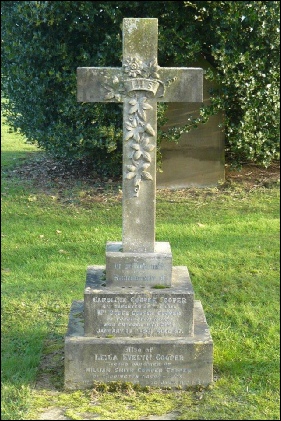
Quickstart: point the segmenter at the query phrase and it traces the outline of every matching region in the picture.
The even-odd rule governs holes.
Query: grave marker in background
[[[184,132],[180,137],[177,143],[169,141],[165,141],[161,142],[160,149],[162,157],[162,172],[157,171],[157,189],[165,188],[176,189],[194,187],[198,188],[203,187],[215,187],[221,182],[225,182],[225,135],[223,127],[224,115],[221,110],[215,115],[211,116],[207,122],[188,132]],[[165,113],[167,121],[161,130],[165,131],[172,127],[182,127],[187,123],[189,118],[197,118],[200,114],[200,108],[202,104],[189,102],[177,103],[168,103],[168,108]],[[203,90],[203,98],[204,106],[210,105],[210,90],[217,88],[214,82],[204,77]],[[215,71],[208,61],[203,59],[195,63],[194,67],[202,67],[204,71],[210,68]]]

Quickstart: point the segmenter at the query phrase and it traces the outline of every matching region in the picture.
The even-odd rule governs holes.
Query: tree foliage
[[[226,155],[234,163],[251,161],[267,165],[279,156],[279,17],[280,7],[278,1],[243,1],[239,2],[219,1],[133,1],[129,2],[115,1],[94,2],[66,1],[4,1],[2,6],[2,94],[8,100],[3,105],[9,124],[23,133],[29,141],[36,143],[57,157],[69,162],[78,160],[104,173],[117,174],[121,172],[122,136],[122,106],[117,104],[76,103],[76,67],[99,66],[120,67],[122,58],[122,21],[124,17],[156,17],[159,21],[159,47],[158,60],[160,66],[186,66],[203,56],[213,65],[214,70],[206,75],[218,82],[219,89],[213,92],[211,105],[201,109],[201,116],[191,123],[195,125],[206,122],[209,116],[219,110],[225,110]],[[158,128],[164,123],[164,105],[159,106]],[[168,135],[176,139],[180,133],[175,130]],[[159,129],[159,144],[164,135]],[[193,125],[187,124],[186,131]]]

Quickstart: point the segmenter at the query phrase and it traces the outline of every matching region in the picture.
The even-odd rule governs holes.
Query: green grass
[[[280,420],[279,401],[279,243],[279,186],[253,188],[247,191],[238,185],[217,189],[187,190],[184,194],[176,192],[164,193],[160,191],[157,198],[157,241],[170,241],[174,265],[188,266],[197,300],[201,300],[214,342],[214,382],[210,387],[184,391],[138,390],[128,386],[111,391],[97,390],[69,392],[63,391],[63,337],[66,331],[70,306],[73,300],[83,299],[86,267],[92,264],[105,264],[105,241],[121,241],[121,200],[109,195],[100,202],[93,200],[93,186],[79,181],[60,187],[54,182],[43,187],[34,180],[21,178],[15,170],[27,160],[38,160],[43,154],[33,146],[25,144],[21,136],[11,132],[3,125],[2,136],[2,396],[2,420],[39,419],[40,413],[48,408],[57,408],[70,419],[141,419],[149,415],[159,415],[174,411],[174,419],[241,420]],[[51,384],[38,388],[38,381],[46,376]]]

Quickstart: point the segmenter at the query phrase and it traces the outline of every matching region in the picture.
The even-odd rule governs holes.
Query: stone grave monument
[[[70,312],[68,329],[65,339],[65,389],[89,388],[96,382],[126,381],[146,386],[173,387],[211,384],[213,377],[213,343],[200,301],[194,299],[194,293],[187,266],[172,266],[172,254],[169,242],[155,242],[156,158],[157,101],[176,102],[202,102],[203,71],[199,68],[161,68],[157,64],[158,19],[125,18],[123,22],[123,64],[121,68],[78,68],[78,102],[123,102],[123,163],[122,242],[107,242],[105,249],[106,266],[93,265],[87,268],[84,300],[73,302]]]

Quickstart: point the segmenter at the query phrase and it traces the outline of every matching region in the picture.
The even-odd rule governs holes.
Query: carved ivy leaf
[[[133,134],[133,138],[138,142],[140,141],[140,136],[139,131],[136,130]]]
[[[157,73],[160,68],[157,63],[157,59],[153,59],[155,60],[150,61],[148,65],[146,65],[145,71],[146,73],[146,77],[152,77],[158,79],[160,78],[159,74]]]
[[[137,111],[139,116],[142,120],[146,121],[146,115],[145,111],[141,108],[139,107]]]
[[[145,101],[147,101],[147,97],[142,97],[140,100],[138,111],[139,116],[145,121],[146,121],[146,111],[144,110],[153,109],[153,107],[149,104]]]
[[[136,119],[134,119],[130,122],[126,121],[128,122],[125,123],[127,130],[133,130],[136,126],[137,128],[137,123]]]
[[[116,101],[121,102],[122,102],[122,95],[118,94],[116,94],[115,97]]]
[[[150,165],[150,163],[148,162],[144,162],[141,167],[143,169],[147,169]]]
[[[125,137],[125,141],[129,141],[128,140],[133,137],[134,133],[131,131],[129,131]]]
[[[126,122],[125,125],[128,131],[127,135],[125,136],[125,140],[129,140],[131,138],[135,139],[138,143],[140,140],[140,133],[143,133],[144,129],[141,127],[137,125],[137,120],[135,119],[134,118],[132,122]]]
[[[109,100],[114,98],[115,96],[114,92],[112,91],[110,92],[109,92],[104,96],[105,100]]]
[[[124,89],[120,83],[117,77],[114,77],[112,81],[113,82],[108,83],[102,86],[108,91],[104,96],[104,100],[108,100],[116,99],[117,102],[122,102],[122,94],[124,91]]]
[[[138,150],[134,153],[133,157],[136,161],[137,160],[142,156],[142,152],[139,150]]]
[[[137,111],[138,111],[139,106],[138,105],[137,103],[133,105],[129,110],[129,114],[133,114]]]
[[[151,157],[149,153],[144,151],[143,150],[142,156],[143,154],[143,159],[148,162],[151,162]]]
[[[125,178],[131,180],[129,179],[133,179],[136,175],[136,173],[134,172],[129,172],[127,173]]]
[[[149,172],[143,171],[141,174],[142,178],[145,180],[153,180],[153,178]]]
[[[148,109],[153,109],[153,107],[149,104],[144,101],[146,101],[146,97],[145,99],[144,97],[143,106],[142,105],[143,109],[147,110]]]
[[[145,146],[144,147],[143,149],[149,152],[150,152],[155,149],[155,146],[151,144],[149,144]]]
[[[149,143],[149,138],[144,136],[143,137],[141,143],[141,145],[144,150],[148,152],[151,152],[154,148],[155,150],[155,145]]]
[[[142,138],[142,142],[141,143],[143,147],[147,146],[149,143],[149,136],[148,138],[145,134]]]
[[[130,172],[135,172],[136,171],[136,167],[133,165],[127,165],[127,170]]]
[[[155,135],[155,132],[151,125],[148,123],[145,125],[145,131],[149,134],[153,136]]]

